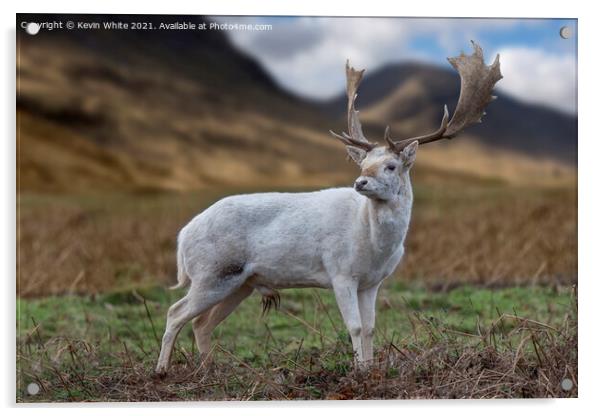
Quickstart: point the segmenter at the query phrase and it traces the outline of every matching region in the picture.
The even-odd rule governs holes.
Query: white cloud
[[[398,60],[404,49],[406,42],[408,27],[396,19],[374,19],[352,18],[348,19],[326,18],[301,18],[271,21],[274,30],[267,32],[229,32],[230,36],[234,44],[252,55],[270,72],[281,85],[300,95],[318,98],[324,98],[340,93],[344,85],[344,62],[348,58],[355,67],[374,69],[388,61]],[[305,42],[297,42],[302,38]]]
[[[574,58],[568,54],[559,55],[551,54],[545,50],[522,47],[503,48],[499,51],[502,62],[502,72],[504,77],[498,84],[499,90],[525,102],[545,105],[572,114],[576,114],[576,63]]]

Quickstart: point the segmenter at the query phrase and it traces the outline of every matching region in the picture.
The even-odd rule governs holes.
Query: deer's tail
[[[190,283],[190,279],[188,275],[185,270],[184,257],[183,250],[178,241],[177,256],[177,284],[169,288],[172,290],[174,290],[182,288],[186,286]]]

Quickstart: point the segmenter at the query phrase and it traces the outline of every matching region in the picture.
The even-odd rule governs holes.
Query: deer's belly
[[[253,269],[254,273],[249,280],[249,284],[256,284],[266,286],[273,289],[300,288],[316,287],[319,288],[331,288],[331,283],[329,276],[323,271],[312,270],[312,271],[297,269],[293,267],[287,269],[266,267],[267,266],[259,266]]]

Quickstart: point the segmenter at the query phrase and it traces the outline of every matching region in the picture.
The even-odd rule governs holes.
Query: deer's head
[[[433,133],[403,140],[395,140],[390,137],[389,127],[386,128],[384,138],[387,146],[381,146],[367,140],[363,133],[355,105],[358,87],[362,79],[364,70],[358,71],[346,64],[348,107],[347,106],[348,133],[337,134],[331,131],[330,133],[345,144],[350,158],[360,166],[361,174],[356,180],[354,186],[357,192],[370,198],[380,200],[390,200],[399,194],[402,185],[403,175],[407,175],[415,160],[418,146],[443,139],[451,139],[469,125],[481,122],[485,107],[497,97],[491,95],[495,83],[502,78],[498,54],[491,67],[484,64],[482,48],[473,41],[474,53],[469,56],[463,54],[454,58],[448,58],[449,63],[459,72],[461,80],[461,89],[457,105],[453,116],[450,121],[447,106],[444,106],[444,114],[439,129]]]
[[[416,157],[416,151],[419,142],[415,141],[398,152],[384,146],[377,146],[370,150],[366,150],[353,146],[347,146],[347,150],[350,158],[358,164],[361,170],[360,176],[355,180],[354,187],[357,192],[367,197],[378,200],[387,201],[392,199],[399,195],[403,185],[404,175],[408,175],[409,171],[413,164]]]

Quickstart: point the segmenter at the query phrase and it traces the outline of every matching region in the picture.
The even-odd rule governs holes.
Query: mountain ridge
[[[394,133],[409,136],[419,135],[438,128],[445,104],[453,114],[460,89],[460,77],[453,70],[421,63],[411,62],[387,65],[372,72],[366,72],[358,93],[356,107],[360,112],[360,119],[365,120],[367,128],[374,130],[377,125],[382,128],[387,124],[398,127],[399,131]],[[488,106],[482,124],[471,126],[467,132],[478,137],[483,144],[499,148],[516,151],[538,157],[550,157],[571,165],[576,165],[577,139],[577,117],[543,106],[523,103],[495,89],[498,99]],[[342,91],[337,97],[314,104],[330,115],[341,118],[345,113],[347,98]],[[376,108],[413,82],[423,89],[418,97],[401,94],[389,104],[388,108]],[[503,74],[503,57],[501,57],[502,67]]]

